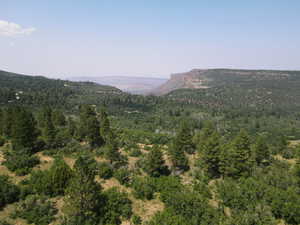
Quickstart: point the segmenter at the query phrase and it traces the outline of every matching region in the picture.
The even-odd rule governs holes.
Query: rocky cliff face
[[[210,79],[206,76],[207,70],[205,70],[195,69],[191,71],[186,73],[182,73],[172,74],[170,79],[159,87],[153,90],[151,93],[157,95],[163,95],[168,93],[174,90],[179,89],[188,88],[192,89],[209,88],[208,84],[209,80]]]

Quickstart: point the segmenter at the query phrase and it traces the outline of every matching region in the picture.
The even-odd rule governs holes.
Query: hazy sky
[[[15,0],[0,0],[0,69],[29,74],[36,74],[54,77],[87,76],[130,75],[135,76],[167,76],[171,73],[187,71],[196,68],[217,68],[281,69],[300,70],[300,0],[294,0],[191,0]]]

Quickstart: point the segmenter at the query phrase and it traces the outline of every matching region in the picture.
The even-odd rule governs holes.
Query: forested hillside
[[[10,72],[0,71],[0,104],[5,105],[9,104],[16,105],[28,105],[32,106],[49,105],[54,105],[66,109],[71,109],[73,104],[79,104],[83,102],[100,98],[103,99],[109,96],[117,95],[122,92],[118,89],[113,87],[101,85],[89,82],[73,82],[62,80],[56,80],[38,76],[29,76],[11,73]]]
[[[236,79],[234,74],[228,75],[224,83],[205,89],[186,89],[176,90],[165,96],[143,96],[126,94],[114,88],[85,82],[73,82],[36,77],[25,76],[1,72],[0,77],[0,125],[0,225],[49,225],[200,225],[296,225],[300,224],[300,113],[298,106],[298,77],[280,78],[269,87],[268,77],[250,77],[246,74]],[[218,72],[210,77],[221,76]]]

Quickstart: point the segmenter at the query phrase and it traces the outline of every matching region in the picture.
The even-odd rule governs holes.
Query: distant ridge
[[[256,83],[262,82],[267,86],[271,85],[271,82],[278,82],[279,80],[285,82],[289,81],[295,75],[300,75],[299,71],[270,70],[255,70],[233,69],[194,69],[188,72],[172,74],[170,79],[166,82],[157,88],[151,91],[152,94],[157,95],[164,95],[169,93],[175,90],[182,89],[205,89],[217,86],[236,85],[246,84],[247,83],[252,85]]]

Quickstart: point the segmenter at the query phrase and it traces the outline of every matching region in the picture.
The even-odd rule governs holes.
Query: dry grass
[[[9,204],[11,205],[7,205],[4,209],[0,211],[0,221],[6,221],[12,224],[17,225],[28,225],[25,220],[21,219],[17,218],[19,219],[11,219],[10,216],[14,211],[16,206],[16,204]]]
[[[133,212],[137,215],[141,217],[143,221],[147,221],[155,214],[160,211],[163,211],[164,209],[164,204],[160,201],[157,199],[150,200],[146,201],[139,200],[132,198],[131,199],[133,203]]]
[[[68,157],[64,157],[65,162],[69,165],[67,166],[70,166],[70,168],[73,168],[74,165],[76,160],[73,158]]]
[[[293,141],[289,141],[289,146],[292,147],[296,147],[300,145],[300,140],[291,140]]]
[[[290,163],[291,165],[295,165],[297,162],[297,160],[295,159],[286,159],[284,158],[280,155],[275,155],[274,158],[278,160],[284,161]]]

